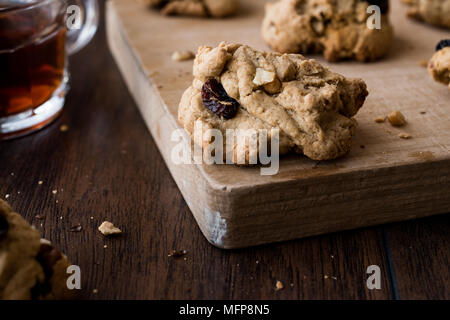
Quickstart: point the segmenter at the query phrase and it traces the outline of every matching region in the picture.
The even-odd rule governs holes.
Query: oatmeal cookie
[[[206,137],[198,137],[194,132],[195,126],[200,123],[204,129],[216,129],[222,133],[224,146],[227,145],[227,129],[242,129],[266,130],[270,137],[273,130],[279,131],[279,150],[281,154],[293,151],[304,154],[312,159],[319,160],[333,159],[342,156],[350,150],[356,122],[353,117],[362,106],[368,93],[364,82],[360,79],[348,79],[341,75],[332,72],[312,59],[308,59],[298,54],[287,54],[260,52],[245,45],[221,43],[217,48],[200,47],[194,62],[194,82],[184,93],[179,106],[178,117],[180,123],[191,136],[195,143],[206,149],[212,142]],[[233,151],[234,164],[240,156],[245,155],[246,164],[250,156],[248,148],[231,141],[223,154]],[[214,104],[221,100],[223,104]]]
[[[264,39],[274,50],[284,53],[323,53],[326,59],[333,62],[346,59],[353,59],[363,62],[367,62],[379,59],[387,53],[393,37],[393,30],[388,19],[388,1],[360,0],[281,0],[277,2],[266,4],[266,11],[262,29],[262,35]],[[370,29],[367,25],[367,20],[372,14],[367,14],[367,8],[372,4],[379,5],[381,13],[381,29]]]
[[[179,15],[183,16],[206,17],[211,17],[218,18],[228,16],[233,14],[237,11],[238,4],[238,0],[143,0],[152,6],[161,9],[161,12],[165,15]]]
[[[440,41],[437,47],[437,52],[433,56],[430,61],[428,65],[428,70],[431,76],[437,81],[446,85],[450,88],[450,39]]]
[[[47,240],[41,239],[38,231],[32,227],[18,214],[13,211],[6,202],[0,199],[0,300],[56,299],[65,299],[72,298],[73,294],[67,289],[66,282],[67,277],[66,270],[69,265],[68,259],[52,246]]]
[[[450,0],[401,0],[409,6],[409,10],[407,14],[411,18],[441,27],[450,28]]]

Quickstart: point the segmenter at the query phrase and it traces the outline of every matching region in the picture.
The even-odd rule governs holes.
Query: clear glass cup
[[[67,56],[78,51],[88,44],[96,32],[99,19],[98,0],[0,0],[0,140],[21,136],[37,130],[52,122],[61,113],[69,87],[69,82]]]

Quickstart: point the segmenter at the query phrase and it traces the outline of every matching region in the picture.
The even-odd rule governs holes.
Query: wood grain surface
[[[109,46],[131,93],[174,179],[206,238],[213,244],[221,248],[238,248],[275,242],[448,212],[450,207],[450,116],[447,111],[450,99],[450,91],[444,86],[435,83],[420,64],[421,57],[430,57],[438,40],[446,36],[446,31],[412,22],[405,17],[406,8],[397,1],[393,3],[390,15],[395,31],[395,39],[388,55],[381,61],[365,64],[349,61],[329,65],[320,57],[316,57],[332,69],[352,77],[362,77],[367,83],[370,94],[364,106],[356,117],[359,123],[352,151],[340,159],[318,163],[303,156],[293,155],[281,157],[279,173],[272,175],[261,175],[259,166],[250,168],[230,165],[182,164],[174,163],[173,152],[179,142],[172,138],[177,129],[184,133],[177,122],[178,105],[183,93],[192,82],[192,61],[176,62],[171,59],[172,53],[178,50],[196,50],[201,44],[215,46],[222,41],[244,43],[263,50],[269,49],[260,36],[260,29],[265,1],[255,0],[243,1],[241,13],[229,19],[213,20],[163,16],[141,3],[124,0],[110,0],[107,7],[107,30]],[[399,129],[384,123],[375,123],[374,119],[398,109],[409,119],[407,125]],[[406,141],[398,136],[402,132],[409,132],[413,138]]]
[[[224,251],[211,246],[204,238],[163,161],[134,103],[108,50],[103,25],[93,42],[79,54],[71,58],[72,86],[63,115],[54,124],[35,134],[19,139],[0,143],[0,197],[8,196],[9,203],[82,269],[81,299],[260,299],[375,299],[450,298],[449,262],[450,216],[446,215],[379,227],[368,228],[247,249]],[[382,271],[382,290],[368,290],[365,286],[367,265],[378,264]],[[112,221],[125,232],[117,238],[104,238],[96,229],[105,219]],[[186,259],[167,257],[173,249],[187,249]],[[84,227],[80,233],[69,232],[70,227],[79,223]],[[283,281],[285,288],[279,291],[274,290],[276,280]],[[70,126],[68,132],[60,132],[59,127],[63,124]],[[46,215],[44,220],[36,220],[36,214]]]

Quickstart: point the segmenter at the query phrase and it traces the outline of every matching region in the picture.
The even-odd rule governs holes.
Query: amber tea
[[[21,34],[4,34],[0,31],[0,117],[14,115],[39,106],[49,99],[61,83],[64,75],[66,55],[65,52],[65,37],[66,31],[64,27],[58,27],[57,29],[21,45],[17,46],[13,46],[14,43],[20,42]]]
[[[21,136],[41,128],[56,118],[62,111],[68,89],[67,55],[75,53],[89,43],[96,31],[98,23],[98,5],[96,0],[69,1],[65,0],[0,0],[0,140]],[[76,16],[67,19],[70,12],[76,12]],[[68,23],[77,19],[79,23]]]

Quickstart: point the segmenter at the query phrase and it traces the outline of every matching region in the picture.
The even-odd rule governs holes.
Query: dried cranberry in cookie
[[[445,39],[447,40],[442,40],[438,43],[436,47],[436,51],[438,51],[446,47],[450,47],[450,39]]]
[[[222,85],[216,79],[212,78],[205,82],[202,88],[202,99],[205,106],[210,110],[217,115],[222,117],[226,119],[230,119],[234,117],[237,112],[239,107],[239,103],[234,99],[229,97]]]
[[[360,0],[367,2],[372,5],[377,5],[379,8],[380,6],[380,12],[383,14],[385,14],[389,12],[389,0]]]

